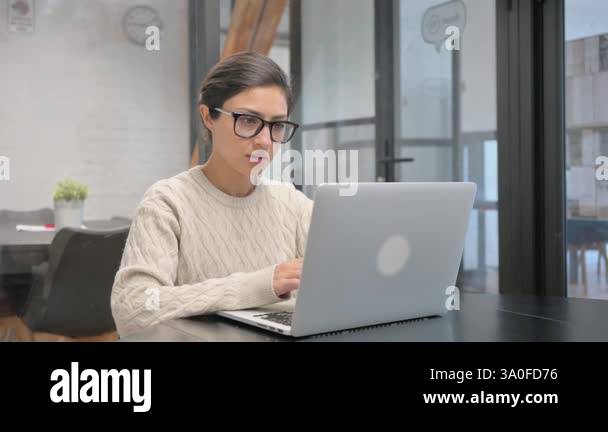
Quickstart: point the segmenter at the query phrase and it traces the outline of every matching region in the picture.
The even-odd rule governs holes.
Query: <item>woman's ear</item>
[[[213,120],[211,117],[209,106],[202,104],[199,107],[199,112],[201,116],[201,118],[206,128],[211,131],[213,128]]]

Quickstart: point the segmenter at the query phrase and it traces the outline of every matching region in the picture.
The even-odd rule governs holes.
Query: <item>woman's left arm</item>
[[[296,258],[300,258],[304,257],[308,235],[314,202],[310,199],[302,192],[294,188],[294,200],[297,211],[298,217],[296,231]]]

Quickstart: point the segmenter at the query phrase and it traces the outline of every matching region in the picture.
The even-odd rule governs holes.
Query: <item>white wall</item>
[[[302,79],[303,123],[307,124],[340,120],[372,117],[375,115],[374,26],[373,2],[368,0],[311,0],[302,2]]]
[[[126,1],[36,0],[34,35],[9,33],[7,29],[7,0],[0,0],[0,95],[0,154],[11,159],[11,181],[0,183],[0,208],[27,209],[52,206],[52,192],[57,181],[70,177],[89,185],[90,193],[85,209],[85,218],[105,218],[115,215],[130,216],[145,190],[156,180],[171,176],[188,168],[189,156],[190,114],[187,1],[142,0]],[[163,23],[160,52],[148,51],[127,41],[121,22],[128,8],[135,4],[146,4],[157,8]]]

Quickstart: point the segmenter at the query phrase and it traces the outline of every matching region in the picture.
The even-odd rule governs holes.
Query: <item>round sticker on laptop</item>
[[[400,235],[393,235],[384,241],[377,255],[377,266],[379,273],[385,276],[393,276],[399,273],[408,261],[410,254],[410,248],[408,240],[404,237]]]

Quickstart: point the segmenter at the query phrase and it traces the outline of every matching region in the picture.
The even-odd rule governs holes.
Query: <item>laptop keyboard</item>
[[[255,315],[255,317],[267,320],[281,324],[287,326],[291,326],[292,318],[292,312],[275,312],[271,313]]]

